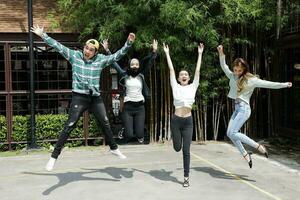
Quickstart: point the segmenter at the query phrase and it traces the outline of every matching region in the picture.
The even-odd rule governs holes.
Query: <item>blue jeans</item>
[[[232,115],[230,120],[229,123],[227,131],[227,135],[238,149],[242,155],[245,155],[247,152],[244,148],[242,143],[246,144],[254,148],[257,148],[258,144],[253,140],[247,136],[243,133],[239,132],[244,123],[247,121],[250,116],[251,112],[251,109],[249,105],[245,102],[241,100],[237,99],[235,102],[235,110]]]

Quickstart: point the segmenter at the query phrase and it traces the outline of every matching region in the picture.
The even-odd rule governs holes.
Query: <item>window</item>
[[[6,99],[4,95],[0,95],[0,115],[4,115],[5,117],[6,113]]]
[[[47,95],[48,90],[72,89],[72,70],[71,66],[59,53],[55,52],[50,48],[47,49],[46,46],[40,46],[35,48],[35,63],[34,68],[35,73],[34,75],[36,96],[35,107],[36,113],[43,114],[49,114],[66,113],[69,105],[70,95],[62,93],[63,94],[50,94],[50,91]],[[17,91],[21,93],[13,97],[13,115],[25,115],[30,113],[30,96],[28,93],[30,90],[30,68],[28,47],[23,45],[11,45],[11,60],[12,82],[12,89],[15,93]],[[3,76],[5,75],[3,66]],[[0,80],[4,82],[4,78]],[[0,64],[1,62],[1,56],[0,58]],[[1,77],[1,70],[0,75]]]

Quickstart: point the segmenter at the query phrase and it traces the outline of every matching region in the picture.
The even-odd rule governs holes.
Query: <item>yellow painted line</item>
[[[227,174],[226,175],[230,176],[240,181],[254,189],[266,195],[275,200],[282,200],[282,199],[268,192],[263,189],[260,188],[245,180],[244,180],[238,176],[230,172],[215,164],[195,154],[191,152],[191,155],[200,160],[206,163],[223,172]]]

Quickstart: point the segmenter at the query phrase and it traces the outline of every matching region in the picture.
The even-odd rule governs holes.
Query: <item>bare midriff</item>
[[[175,111],[175,115],[179,117],[187,117],[191,116],[191,108],[187,107],[179,107],[181,108],[176,108]]]

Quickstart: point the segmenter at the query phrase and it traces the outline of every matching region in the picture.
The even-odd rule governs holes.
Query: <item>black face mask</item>
[[[128,68],[127,70],[127,74],[130,76],[135,77],[139,74],[139,69],[135,68]]]

